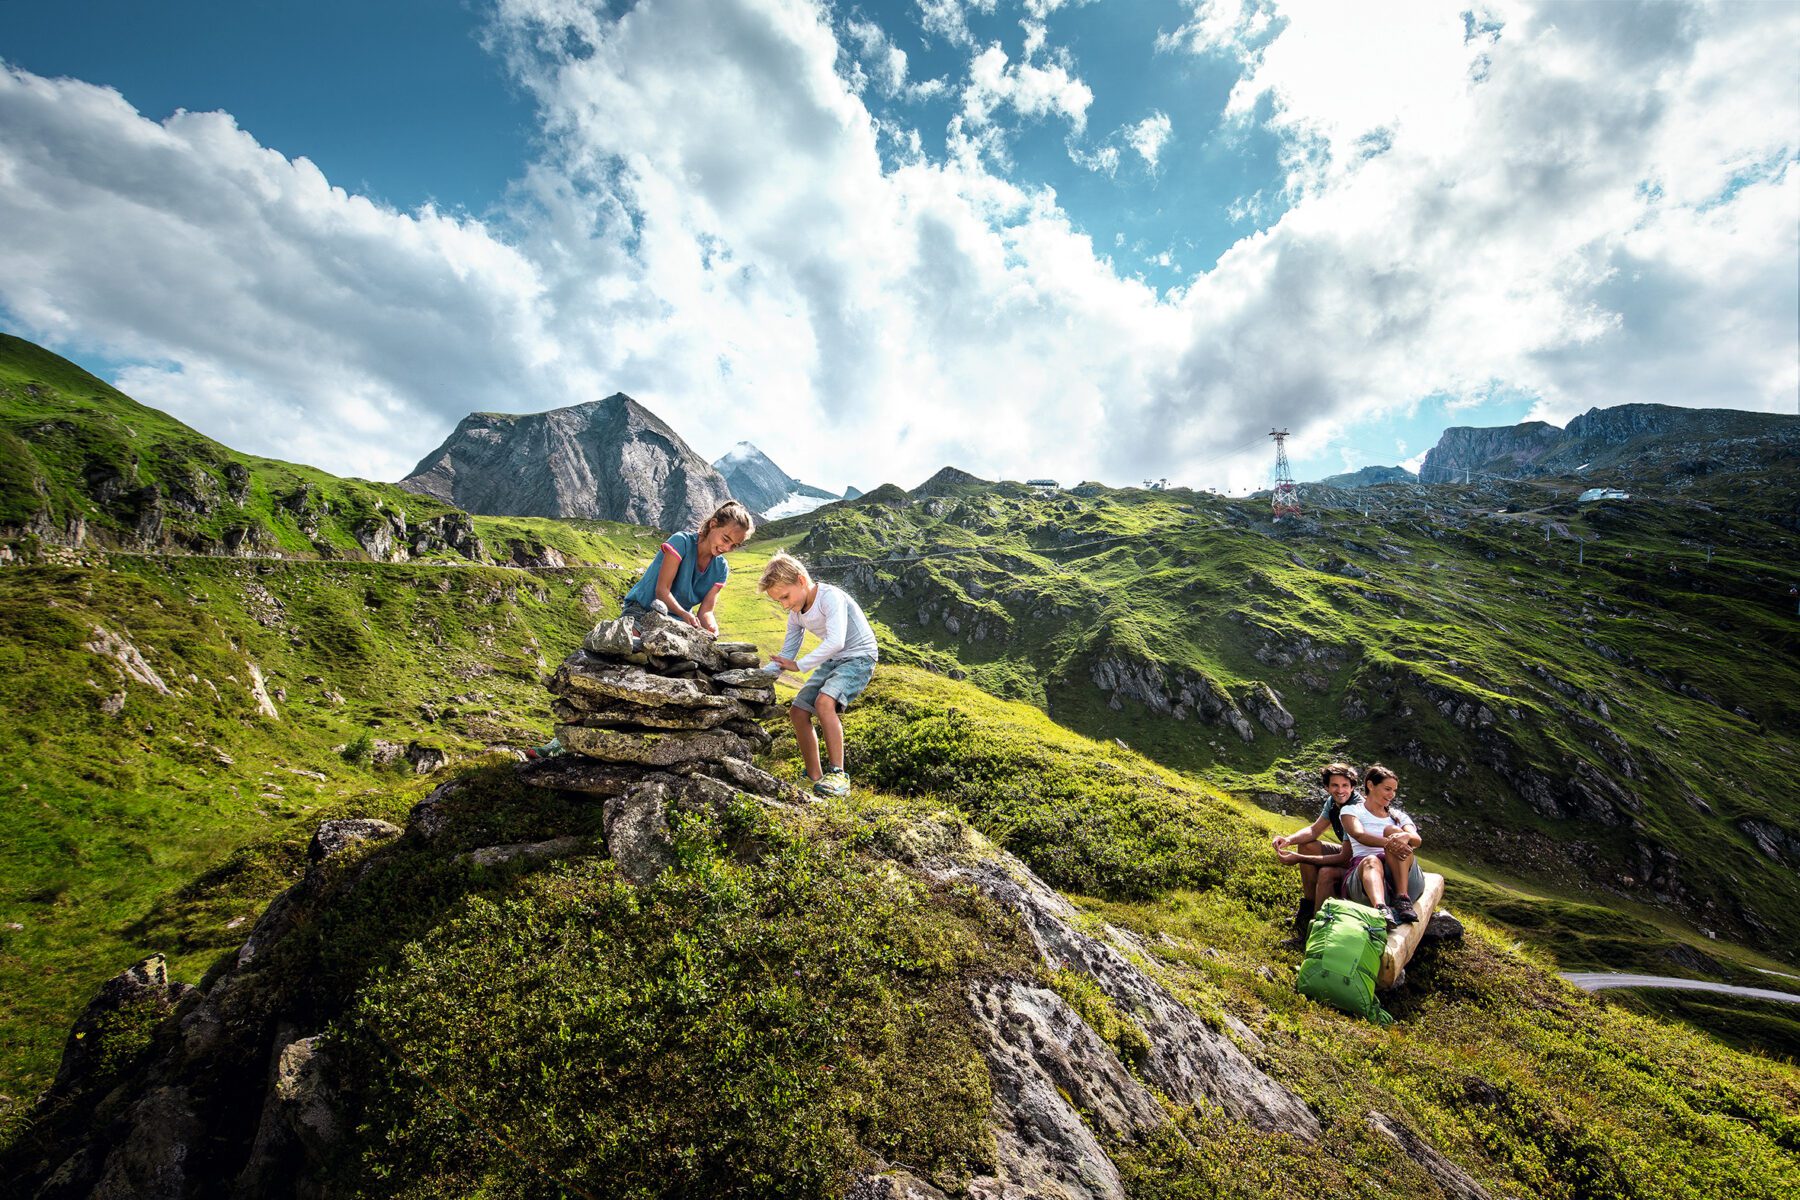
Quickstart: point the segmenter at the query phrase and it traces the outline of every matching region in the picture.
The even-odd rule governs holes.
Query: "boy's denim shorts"
[[[821,692],[832,697],[840,709],[846,709],[868,686],[877,661],[873,657],[860,656],[828,660],[813,671],[794,699],[793,706],[809,712],[816,712],[816,699]]]

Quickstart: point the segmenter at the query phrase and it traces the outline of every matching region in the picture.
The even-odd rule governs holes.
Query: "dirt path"
[[[1772,989],[1758,988],[1673,977],[1607,972],[1562,972],[1562,978],[1584,990],[1595,991],[1611,988],[1664,988],[1702,991],[1754,999],[1800,1003],[1800,994]]]

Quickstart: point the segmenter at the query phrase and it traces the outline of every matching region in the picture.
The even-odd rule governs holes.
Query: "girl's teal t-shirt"
[[[724,555],[715,555],[704,572],[696,571],[698,535],[684,530],[673,535],[663,544],[638,581],[624,598],[624,603],[650,609],[656,598],[656,587],[667,554],[673,553],[679,560],[671,590],[673,597],[685,609],[692,610],[698,606],[712,589],[725,583],[729,574],[729,568]]]

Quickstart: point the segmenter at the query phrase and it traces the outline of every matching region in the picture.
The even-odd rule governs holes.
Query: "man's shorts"
[[[828,660],[813,671],[794,699],[793,706],[809,712],[816,712],[816,699],[822,693],[832,697],[840,710],[846,709],[868,687],[876,662],[875,658],[860,656]]]
[[[1359,904],[1368,905],[1372,903],[1364,888],[1360,866],[1363,859],[1357,859],[1352,865],[1350,873],[1343,882],[1345,897]],[[1415,855],[1412,861],[1408,877],[1407,896],[1416,901],[1423,893],[1424,885],[1422,869]],[[1372,857],[1380,859],[1383,865],[1384,879],[1387,889],[1387,899],[1390,904],[1397,893],[1392,869],[1386,860],[1385,852],[1377,851]]]

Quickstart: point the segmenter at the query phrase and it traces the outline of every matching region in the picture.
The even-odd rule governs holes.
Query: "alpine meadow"
[[[1641,971],[1794,992],[1792,769],[1798,669],[1783,580],[1797,571],[1792,513],[1731,503],[1745,475],[1792,469],[1795,420],[1748,421],[1667,455],[1632,448],[1631,502],[1577,504],[1584,477],[1309,491],[1304,518],[1274,523],[1265,499],[1087,485],[1054,491],[944,471],[910,493],[889,484],[763,528],[733,559],[746,576],[783,547],[866,601],[884,653],[874,686],[846,716],[850,798],[802,803],[793,732],[750,739],[755,761],[668,800],[664,855],[648,860],[594,771],[516,760],[551,732],[547,674],[602,621],[666,531],[596,521],[472,516],[409,492],[232,452],[27,342],[8,337],[1,380],[7,460],[4,890],[6,1173],[47,1197],[180,1176],[180,1194],[809,1195],[1302,1195],[1357,1185],[1398,1196],[1777,1196],[1800,1184],[1800,1024],[1782,1003],[1685,992],[1582,993],[1559,970]],[[1424,942],[1377,1026],[1295,994],[1299,951],[1281,943],[1299,888],[1266,839],[1311,814],[1314,764],[1349,756],[1397,766],[1460,928]],[[767,656],[781,641],[781,613],[747,586],[732,585],[720,627]]]

